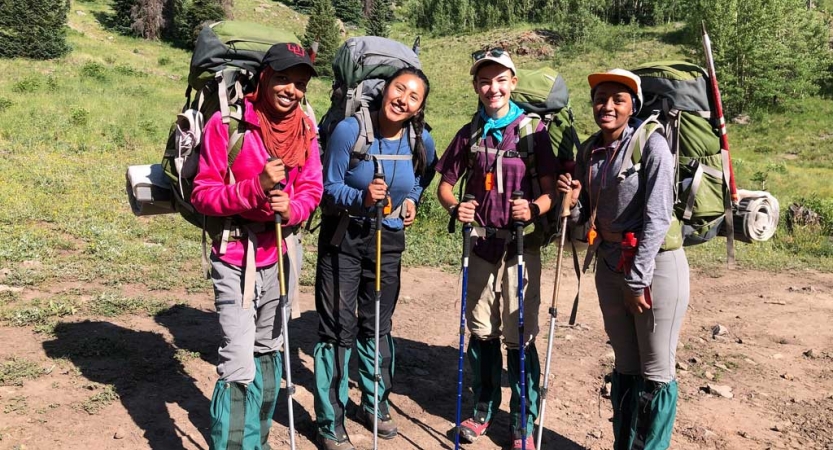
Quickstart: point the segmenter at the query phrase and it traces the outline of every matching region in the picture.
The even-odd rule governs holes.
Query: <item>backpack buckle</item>
[[[521,155],[519,151],[515,150],[509,150],[504,153],[503,157],[506,158],[519,158]]]

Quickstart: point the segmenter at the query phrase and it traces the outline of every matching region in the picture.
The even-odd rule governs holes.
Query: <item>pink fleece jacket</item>
[[[195,178],[191,201],[196,210],[204,215],[219,216],[239,215],[248,220],[266,223],[266,231],[257,234],[256,264],[258,268],[277,263],[276,236],[274,225],[274,214],[269,205],[269,198],[260,185],[259,176],[269,157],[260,134],[259,119],[250,102],[246,99],[243,120],[247,126],[242,147],[231,168],[236,182],[228,185],[227,167],[228,125],[223,123],[219,112],[213,115],[205,126],[199,163],[199,171]],[[285,190],[290,196],[290,219],[284,222],[284,226],[295,226],[307,219],[321,200],[323,188],[322,166],[320,162],[318,140],[313,139],[308,158],[304,166],[288,170]],[[226,253],[219,257],[222,261],[240,267],[244,266],[246,240],[229,242]],[[212,251],[218,255],[220,243],[214,241]],[[285,252],[284,244],[281,252]]]

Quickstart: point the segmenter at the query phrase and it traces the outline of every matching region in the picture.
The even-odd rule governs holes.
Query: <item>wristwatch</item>
[[[532,201],[530,201],[529,204],[529,208],[531,212],[531,219],[533,219],[537,218],[540,214],[540,209],[539,205],[538,205]]]

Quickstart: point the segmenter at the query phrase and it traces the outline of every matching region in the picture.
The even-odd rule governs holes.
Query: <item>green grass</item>
[[[0,386],[22,386],[25,380],[34,379],[44,374],[44,370],[36,363],[20,357],[12,357],[0,363]]]
[[[169,307],[166,302],[158,300],[153,300],[142,298],[134,298],[126,297],[113,293],[101,293],[93,298],[86,306],[85,311],[93,315],[97,315],[107,317],[116,317],[125,314],[132,314],[143,313],[149,316],[153,316]]]
[[[129,210],[124,189],[125,166],[159,162],[170,123],[182,105],[190,54],[165,44],[121,36],[103,28],[95,17],[110,10],[108,0],[73,2],[69,20],[70,55],[52,61],[4,60],[4,76],[0,81],[0,221],[5,239],[0,251],[0,268],[10,269],[2,284],[37,288],[73,279],[92,285],[99,294],[91,302],[80,298],[87,293],[67,294],[26,303],[15,297],[0,297],[0,318],[6,324],[47,328],[57,320],[80,312],[108,317],[125,314],[152,314],[165,304],[119,294],[123,285],[140,283],[150,290],[181,292],[210,292],[210,283],[199,275],[200,233],[177,216],[135,218]],[[528,25],[446,38],[422,37],[421,61],[433,84],[426,112],[439,153],[469,118],[476,102],[468,73],[471,50],[521,41],[530,54],[516,57],[521,67],[554,66],[563,74],[571,91],[578,132],[584,137],[596,130],[590,112],[586,74],[614,67],[630,67],[648,60],[686,58],[686,52],[668,37],[676,28],[607,27],[596,39],[574,48],[553,48]],[[826,125],[833,110],[833,100],[816,98],[786,100],[776,112],[753,112],[750,124],[728,126],[739,187],[758,190],[762,182],[781,201],[783,218],[790,202],[815,197],[829,227],[831,213],[824,213],[827,199],[833,198],[833,136]],[[784,225],[772,241],[753,245],[738,243],[738,263],[743,267],[773,269],[813,267],[833,271],[833,251],[824,231],[806,229],[790,233]],[[455,269],[459,260],[460,236],[446,234],[447,216],[435,199],[436,180],[426,192],[415,226],[409,230],[405,264]],[[306,18],[273,1],[238,0],[235,13],[238,19],[270,23],[302,35]],[[690,249],[689,256],[695,267],[709,268],[723,263],[723,240]],[[308,95],[320,118],[328,107],[331,79],[313,79]],[[404,24],[396,23],[391,37],[410,45],[418,33]],[[313,284],[315,250],[307,253],[303,284]],[[315,249],[315,236],[307,236],[308,249]]]
[[[113,385],[93,385],[88,388],[92,390],[101,389],[101,391],[91,396],[79,405],[79,408],[91,415],[97,414],[115,401],[120,398]]]
[[[65,298],[57,297],[49,300],[43,300],[37,299],[26,305],[4,309],[0,314],[0,318],[7,324],[13,326],[41,326],[49,324],[54,321],[61,318],[74,315],[78,312],[78,307],[75,300],[71,298]]]

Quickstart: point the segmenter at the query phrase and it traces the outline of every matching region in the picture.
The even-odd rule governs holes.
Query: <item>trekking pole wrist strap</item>
[[[451,218],[456,219],[458,216],[459,203],[456,203],[448,208],[449,216],[450,214]]]

